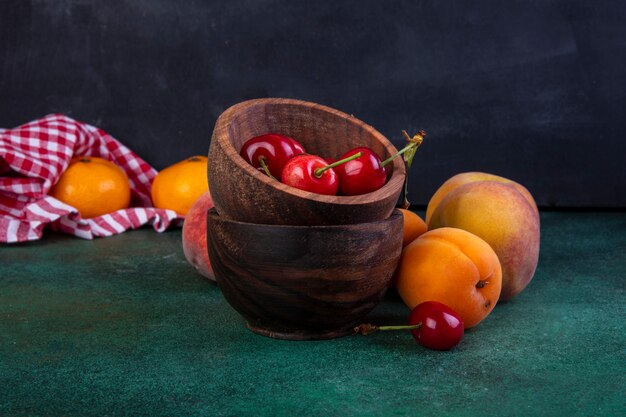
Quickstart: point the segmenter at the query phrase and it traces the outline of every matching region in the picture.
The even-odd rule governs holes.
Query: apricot
[[[396,287],[403,301],[411,309],[425,301],[436,301],[444,304],[456,311],[461,317],[466,328],[473,327],[487,317],[496,304],[501,291],[502,273],[500,262],[495,252],[484,240],[466,231],[455,228],[442,228],[424,233],[404,248],[398,265]]]
[[[499,301],[506,301],[517,295],[526,287],[533,277],[538,261],[540,237],[540,222],[537,207],[530,193],[522,186],[510,180],[482,173],[465,173],[453,178],[445,183],[434,195],[427,210],[428,226],[430,230],[445,227],[453,227],[463,229],[477,235],[488,243],[498,256],[502,267],[502,290]]]
[[[427,226],[425,222],[419,215],[412,211],[405,209],[399,209],[403,215],[403,221],[404,225],[403,230],[403,248],[405,247],[419,236],[427,231]]]

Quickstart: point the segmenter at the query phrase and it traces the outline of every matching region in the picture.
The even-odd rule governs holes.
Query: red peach
[[[208,256],[207,243],[207,213],[214,205],[209,191],[206,191],[196,200],[190,208],[185,217],[182,230],[182,241],[184,254],[188,262],[202,275],[211,281],[215,282],[215,276]]]

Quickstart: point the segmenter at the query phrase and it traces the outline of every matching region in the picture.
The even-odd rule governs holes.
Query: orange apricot
[[[427,231],[427,226],[423,219],[413,211],[402,209],[398,209],[402,212],[404,221],[403,244],[403,248],[405,247],[414,240],[421,235]]]
[[[466,328],[471,328],[487,317],[497,303],[500,294],[502,282],[502,269],[497,255],[485,241],[470,232],[455,228],[440,228],[424,233],[404,248],[398,265],[396,287],[403,301],[411,309],[425,301],[438,301],[450,307],[460,315]]]

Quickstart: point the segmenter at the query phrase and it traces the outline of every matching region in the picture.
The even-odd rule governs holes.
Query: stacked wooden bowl
[[[390,168],[386,184],[376,192],[355,196],[325,196],[293,188],[269,177],[247,163],[238,153],[246,140],[265,133],[280,133],[298,140],[308,152],[325,157],[336,157],[354,147],[369,146],[384,160],[398,151],[387,139],[373,128],[352,116],[319,104],[289,99],[259,99],[244,102],[227,109],[217,120],[209,150],[208,179],[215,208],[208,213],[207,225],[209,257],[218,283],[226,299],[246,320],[250,329],[266,336],[298,340],[331,338],[349,334],[381,300],[387,289],[401,252],[403,216],[395,208],[402,190],[406,173],[403,160],[397,157]]]

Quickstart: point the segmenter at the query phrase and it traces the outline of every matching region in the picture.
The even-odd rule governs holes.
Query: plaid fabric
[[[101,129],[74,120],[66,116],[53,114],[13,129],[0,129],[0,242],[19,242],[40,239],[45,225],[55,230],[87,239],[112,235],[150,223],[156,231],[162,232],[172,225],[181,226],[183,218],[171,210],[151,208],[150,188],[157,171],[129,149]],[[82,219],[77,210],[48,195],[49,190],[58,180],[73,156],[96,156],[114,162],[126,172],[129,178],[132,192],[131,207],[94,218]]]

